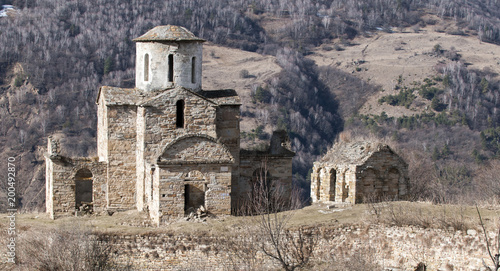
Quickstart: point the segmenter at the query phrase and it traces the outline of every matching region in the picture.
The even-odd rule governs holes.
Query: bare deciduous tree
[[[285,187],[276,182],[268,175],[266,163],[263,163],[260,173],[254,182],[253,187],[247,207],[246,212],[254,217],[257,225],[255,233],[258,238],[254,239],[262,253],[268,257],[278,262],[284,270],[293,270],[304,267],[308,264],[312,256],[318,240],[317,236],[313,230],[300,227],[296,230],[288,228],[290,220],[294,214],[293,209],[301,207],[298,193],[293,189],[291,193],[287,193]]]
[[[484,235],[487,250],[490,258],[493,264],[493,268],[489,266],[483,261],[483,263],[484,267],[491,271],[497,271],[500,267],[500,227],[497,233],[496,239],[496,251],[495,255],[492,254],[492,250],[494,249],[491,244],[483,221],[478,207],[476,204],[476,209]]]

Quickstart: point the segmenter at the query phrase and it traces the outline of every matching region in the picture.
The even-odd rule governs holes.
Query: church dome
[[[203,42],[206,40],[197,37],[192,33],[185,28],[180,26],[168,25],[163,26],[159,26],[155,27],[147,32],[141,36],[133,40],[137,42],[162,41],[199,41]]]

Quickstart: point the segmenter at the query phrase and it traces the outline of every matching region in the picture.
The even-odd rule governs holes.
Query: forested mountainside
[[[417,96],[433,101],[430,110],[409,116],[395,117],[384,115],[357,114],[358,110],[369,96],[379,91],[379,87],[363,81],[332,66],[319,68],[308,56],[313,48],[327,44],[336,44],[332,49],[340,51],[355,44],[356,38],[371,35],[377,31],[401,31],[410,28],[414,31],[429,25],[436,25],[436,31],[476,38],[484,42],[500,43],[500,5],[499,1],[433,0],[371,0],[279,1],[265,0],[215,1],[187,0],[161,1],[109,1],[43,0],[8,1],[2,0],[0,4],[13,4],[17,9],[0,18],[0,140],[2,147],[0,159],[6,162],[8,157],[16,157],[19,204],[24,208],[42,208],[45,197],[43,149],[48,135],[59,132],[65,133],[66,154],[73,156],[95,156],[96,115],[95,99],[99,85],[134,86],[135,45],[131,40],[157,25],[171,24],[184,26],[198,36],[216,44],[274,56],[283,71],[252,90],[251,97],[260,113],[250,110],[242,112],[243,118],[263,118],[267,124],[288,130],[297,154],[294,164],[296,181],[307,189],[307,172],[316,158],[327,150],[340,131],[349,130],[354,135],[369,135],[380,138],[390,138],[397,148],[403,148],[411,167],[422,196],[443,200],[476,190],[475,172],[491,170],[488,161],[497,157],[500,152],[498,104],[499,85],[494,72],[472,70],[449,48],[435,48],[434,53],[450,56],[436,70],[436,76],[413,87],[403,83],[397,85],[401,90],[398,95],[389,95],[380,101],[397,107],[411,105]],[[269,137],[258,126],[251,131],[245,131],[247,141]],[[435,138],[448,138],[447,144],[437,145]],[[6,172],[7,162],[0,163],[0,170]],[[451,22],[441,28],[438,20]],[[4,180],[0,185],[4,192],[7,184]]]

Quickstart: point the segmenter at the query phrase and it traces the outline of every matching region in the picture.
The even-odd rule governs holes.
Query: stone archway
[[[77,171],[75,175],[75,209],[79,210],[78,209],[85,204],[92,207],[93,201],[93,175],[91,171],[85,168],[84,168]]]

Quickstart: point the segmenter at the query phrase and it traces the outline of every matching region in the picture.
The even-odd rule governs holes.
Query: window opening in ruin
[[[144,59],[144,81],[149,81],[149,54],[145,54]]]
[[[89,169],[80,169],[75,176],[75,208],[78,209],[85,205],[91,208],[93,203],[93,182],[92,178],[93,176]]]
[[[171,53],[168,57],[168,80],[169,82],[173,82],[174,76],[174,59],[172,54]]]
[[[184,128],[184,109],[185,105],[184,100],[178,100],[176,103],[176,127],[179,128]]]
[[[329,194],[330,198],[329,201],[335,201],[336,195],[336,177],[337,173],[335,169],[331,169],[330,174],[330,189]]]
[[[191,66],[191,81],[193,84],[196,83],[196,67],[195,62],[196,64],[196,58],[194,57],[192,57]]]

